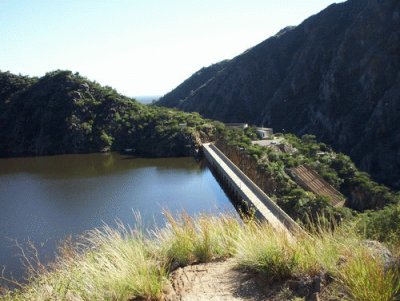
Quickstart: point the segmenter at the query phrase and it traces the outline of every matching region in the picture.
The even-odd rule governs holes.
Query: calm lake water
[[[153,228],[156,223],[161,226],[165,223],[161,211],[166,208],[172,212],[185,211],[192,215],[202,212],[219,214],[222,210],[235,213],[234,208],[208,168],[201,165],[191,158],[136,159],[115,154],[91,154],[87,155],[68,155],[45,157],[0,159],[0,266],[6,266],[6,274],[21,278],[22,271],[20,253],[15,244],[15,240],[24,247],[30,239],[38,248],[42,259],[45,263],[53,258],[57,243],[71,234],[75,235],[105,224],[116,225],[116,218],[129,225],[135,224],[134,211],[140,212],[145,227]]]

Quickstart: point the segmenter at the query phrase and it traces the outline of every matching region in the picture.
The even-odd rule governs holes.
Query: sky
[[[98,82],[113,87],[126,96],[164,95],[201,68],[226,59],[230,59],[266,39],[288,25],[297,25],[310,16],[317,13],[332,3],[342,1],[319,0],[152,0],[0,0],[0,70],[24,75],[41,76],[50,71],[60,69],[71,70]]]

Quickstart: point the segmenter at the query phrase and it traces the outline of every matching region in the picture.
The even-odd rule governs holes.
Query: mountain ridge
[[[206,117],[226,122],[245,122],[273,127],[276,131],[291,132],[300,135],[307,133],[314,134],[322,141],[351,156],[360,168],[372,174],[374,178],[396,189],[400,187],[400,2],[392,0],[350,0],[343,3],[333,4],[317,14],[310,17],[298,26],[280,32],[225,63],[224,68],[217,71],[205,68],[209,76],[197,82],[195,77],[189,78],[193,93],[184,93],[181,85],[160,99],[158,105],[174,107],[187,111],[196,111]]]

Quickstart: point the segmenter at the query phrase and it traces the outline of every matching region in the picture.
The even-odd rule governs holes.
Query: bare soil
[[[215,301],[234,300],[265,300],[266,296],[258,286],[254,277],[235,268],[235,263],[231,260],[193,265],[178,269],[172,273],[171,282],[171,286],[166,289],[165,301],[195,301],[210,300]]]
[[[207,263],[188,266],[183,268],[179,268],[171,274],[170,283],[165,287],[164,296],[165,301],[232,301],[246,300],[259,301],[263,300],[268,301],[283,301],[292,300],[299,296],[298,292],[295,292],[290,289],[290,281],[275,283],[269,283],[267,279],[260,274],[247,272],[238,268],[233,259],[224,261]],[[322,300],[318,298],[314,300]]]
[[[238,266],[234,259],[227,259],[229,260],[201,264],[191,265],[183,268],[179,268],[171,274],[170,281],[164,289],[164,301],[237,301],[241,300],[252,301],[279,301],[298,300],[321,301],[335,301],[342,300],[337,294],[334,287],[326,282],[325,277],[317,276],[313,278],[307,277],[299,279],[291,279],[284,281],[272,283],[261,274],[246,271],[237,267]]]

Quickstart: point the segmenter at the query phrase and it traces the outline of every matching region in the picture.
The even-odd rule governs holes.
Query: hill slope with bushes
[[[267,194],[293,218],[306,222],[310,217],[315,218],[319,215],[335,215],[340,219],[350,216],[356,212],[351,212],[348,208],[361,212],[367,210],[377,210],[393,204],[398,204],[400,200],[400,194],[392,191],[385,186],[374,182],[368,174],[359,170],[348,156],[341,153],[336,153],[330,146],[316,141],[313,135],[304,135],[300,138],[292,134],[276,134],[268,147],[255,144],[257,137],[254,127],[245,130],[227,128],[219,137],[216,143],[219,148],[223,152]],[[333,208],[329,196],[322,196],[306,190],[296,182],[295,178],[291,174],[291,169],[302,165],[308,166],[316,172],[328,183],[344,195],[346,208]]]
[[[196,152],[201,140],[207,140],[213,136],[218,123],[203,119],[198,113],[189,114],[170,109],[166,109],[142,105],[133,99],[121,95],[111,88],[102,86],[70,71],[53,71],[40,78],[32,78],[16,75],[6,72],[0,74],[0,156],[39,155],[109,151],[122,151],[127,150],[133,154],[144,156],[169,156],[192,155]]]

